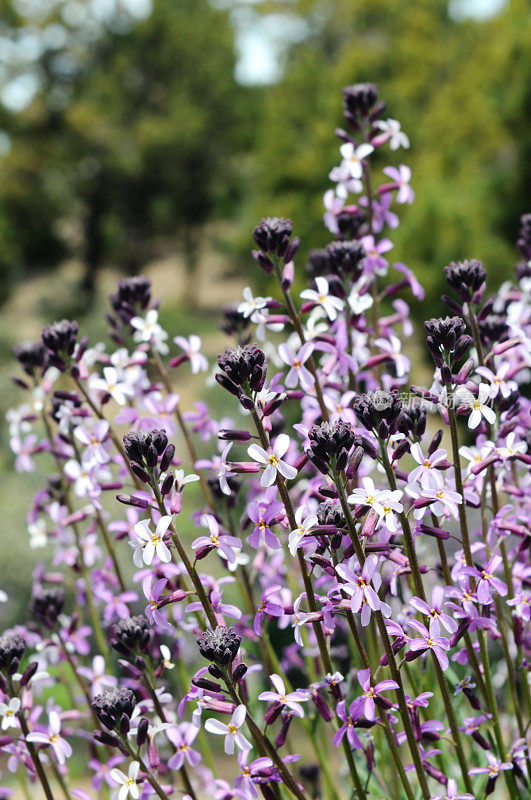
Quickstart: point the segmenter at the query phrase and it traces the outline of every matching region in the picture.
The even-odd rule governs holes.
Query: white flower
[[[267,451],[257,444],[252,444],[248,449],[248,453],[255,461],[267,465],[261,477],[261,486],[266,487],[270,486],[275,482],[278,472],[285,478],[289,480],[295,478],[297,474],[297,470],[282,460],[282,456],[287,452],[290,444],[290,438],[285,434],[281,434],[276,438],[271,451]]]
[[[191,473],[185,477],[184,470],[178,469],[180,470],[175,470],[175,489],[180,492],[184,486],[189,483],[199,481],[200,479],[199,474]]]
[[[348,303],[353,313],[357,315],[361,315],[373,305],[373,298],[370,292],[366,291],[362,292],[365,287],[358,282],[353,285],[348,298]]]
[[[142,520],[134,525],[134,531],[140,541],[140,545],[142,549],[142,556],[144,564],[151,565],[155,553],[160,561],[166,563],[171,562],[171,554],[162,537],[166,532],[171,522],[171,516],[165,515],[160,518],[157,524],[154,532],[151,531],[147,520]]]
[[[208,361],[205,356],[201,354],[200,350],[202,345],[202,341],[200,337],[196,335],[191,335],[188,340],[184,337],[178,336],[174,338],[174,343],[181,347],[190,361],[192,373],[196,374],[200,371],[204,371],[208,370]]]
[[[9,700],[9,703],[0,702],[0,717],[2,717],[2,722],[1,726],[2,730],[6,730],[12,727],[17,727],[17,714],[20,709],[21,703],[19,698],[16,697]]]
[[[133,317],[130,322],[132,326],[136,329],[133,337],[136,342],[147,342],[151,343],[155,350],[164,355],[168,353],[168,347],[165,342],[169,335],[162,328],[158,322],[158,311],[155,309],[149,309],[146,314],[145,318],[139,317]]]
[[[401,147],[408,149],[410,144],[408,136],[401,130],[400,122],[393,119],[388,119],[384,120],[375,121],[374,125],[389,136],[388,138],[390,149],[394,151]]]
[[[237,308],[237,311],[247,318],[252,316],[255,311],[265,308],[268,302],[272,298],[268,297],[266,298],[258,296],[254,298],[251,289],[247,286],[243,291],[244,301],[239,304]]]
[[[129,385],[121,380],[115,367],[108,366],[103,368],[103,378],[96,378],[91,381],[91,388],[101,391],[105,394],[109,394],[115,401],[119,405],[126,405],[127,397],[131,397],[134,393],[133,388]]]
[[[112,769],[109,774],[110,778],[120,785],[120,788],[118,794],[118,800],[125,800],[129,795],[135,800],[139,798],[140,793],[139,788],[136,782],[140,768],[140,765],[138,761],[134,761],[129,766],[128,774],[126,775],[120,770],[116,768]]]
[[[340,152],[344,160],[342,165],[347,169],[351,177],[355,180],[360,180],[363,175],[363,170],[362,161],[374,151],[374,146],[364,143],[355,148],[353,143],[347,142],[340,146]]]
[[[496,420],[496,412],[487,404],[491,397],[491,389],[489,385],[485,384],[480,384],[478,388],[478,396],[477,398],[467,389],[460,387],[456,393],[459,401],[464,405],[470,407],[472,410],[468,420],[468,428],[473,429],[478,427],[483,416],[492,425]]]
[[[314,278],[318,290],[307,289],[300,293],[301,298],[308,300],[322,307],[331,321],[335,320],[337,316],[337,312],[342,310],[344,305],[343,301],[339,298],[328,294],[329,290],[329,285],[327,279],[321,276]]]
[[[169,649],[166,645],[160,645],[160,651],[163,661],[163,665],[164,669],[168,669],[169,670],[174,669],[175,665],[171,660],[171,653]]]
[[[96,487],[93,475],[93,468],[86,465],[79,464],[75,459],[69,459],[64,466],[64,471],[68,478],[74,482],[74,490],[77,497],[84,497],[92,493]]]
[[[527,447],[526,443],[522,441],[515,443],[515,439],[516,435],[514,431],[511,431],[507,436],[505,446],[497,448],[497,453],[502,459],[506,459],[527,451]]]
[[[289,549],[291,554],[295,555],[297,549],[301,546],[303,538],[310,533],[311,529],[318,524],[318,517],[314,514],[310,514],[303,518],[307,511],[306,506],[300,506],[295,513],[295,521],[298,527],[290,532],[288,542]]]
[[[35,522],[28,524],[28,533],[30,538],[29,545],[31,549],[38,549],[46,546],[48,542],[46,521],[42,518],[38,518]]]
[[[239,729],[244,723],[246,716],[246,710],[245,705],[241,704],[234,711],[228,725],[212,718],[208,719],[205,724],[205,729],[212,733],[225,735],[224,750],[227,755],[233,755],[235,744],[242,750],[250,750],[252,747],[251,743],[243,736]]]

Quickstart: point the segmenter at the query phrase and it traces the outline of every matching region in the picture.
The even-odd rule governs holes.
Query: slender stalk
[[[22,705],[17,715],[20,725],[25,738],[25,744],[33,763],[44,792],[46,800],[54,800],[54,796],[51,789],[39,755],[38,750],[32,742],[26,741],[30,732]],[[11,697],[16,697],[17,695],[11,676],[7,679]]]

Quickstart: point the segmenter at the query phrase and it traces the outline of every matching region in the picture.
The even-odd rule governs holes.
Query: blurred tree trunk
[[[199,243],[199,230],[189,225],[186,225],[183,233],[183,255],[185,274],[184,300],[191,308],[197,308],[198,304],[198,281],[199,277],[198,273],[200,244]]]
[[[84,225],[85,258],[84,273],[81,283],[81,290],[86,294],[88,302],[93,302],[97,286],[97,274],[102,262],[104,250],[104,240],[102,228],[102,223],[104,211],[104,196],[101,190],[97,190],[87,198],[87,212]]]

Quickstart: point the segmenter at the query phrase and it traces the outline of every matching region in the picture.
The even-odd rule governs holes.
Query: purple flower
[[[260,603],[257,607],[257,612],[254,619],[254,630],[258,637],[262,635],[261,625],[263,619],[266,614],[270,616],[281,617],[284,613],[284,607],[270,599],[270,598],[282,589],[280,585],[274,585],[269,587],[262,592]]]
[[[377,242],[372,234],[362,237],[361,241],[366,252],[366,256],[363,262],[367,273],[374,273],[377,275],[385,275],[387,271],[389,264],[382,254],[392,249],[393,245],[391,241],[385,238]]]
[[[477,568],[465,566],[461,569],[462,573],[478,578],[476,593],[478,602],[483,605],[489,605],[492,601],[492,593],[502,596],[507,595],[508,591],[506,584],[494,575],[495,571],[499,568],[503,560],[501,556],[493,555],[485,568],[481,570]]]
[[[167,630],[172,628],[167,619],[159,610],[159,605],[162,594],[167,584],[167,580],[163,578],[157,580],[153,575],[149,574],[143,579],[142,586],[144,595],[149,602],[145,609],[145,613],[151,624]]]
[[[238,552],[241,548],[241,542],[235,537],[221,533],[219,524],[215,517],[211,515],[204,515],[203,519],[210,532],[210,536],[202,536],[195,539],[191,545],[192,549],[197,550],[201,548],[216,548],[223,557],[225,557],[230,564],[234,563],[236,559],[235,547]]]
[[[61,728],[61,723],[59,715],[55,711],[51,711],[49,717],[49,723],[46,732],[40,731],[31,732],[26,736],[26,741],[47,745],[50,745],[59,764],[64,764],[68,758],[72,755],[72,748],[68,742],[60,736]]]
[[[410,204],[414,201],[415,193],[409,184],[411,177],[411,169],[405,165],[401,165],[397,168],[391,167],[384,168],[383,171],[396,185],[394,188],[398,189],[398,193],[396,199],[399,204]]]
[[[362,744],[355,730],[354,725],[355,719],[357,719],[355,701],[351,703],[347,713],[345,701],[341,700],[337,706],[336,712],[338,717],[344,724],[338,729],[333,738],[334,745],[339,748],[346,733],[348,741],[353,750],[362,749]]]
[[[458,792],[457,784],[454,778],[450,778],[447,783],[445,795],[433,795],[429,800],[475,800],[473,795],[466,793],[462,793]]]
[[[304,711],[300,703],[308,701],[308,695],[301,691],[295,691],[287,694],[284,683],[281,677],[277,673],[270,675],[270,679],[277,691],[276,692],[268,691],[262,692],[257,699],[279,704],[288,708],[292,713],[301,718],[304,718]]]
[[[388,708],[393,705],[385,698],[379,697],[380,693],[386,691],[399,688],[399,685],[393,680],[384,680],[372,686],[371,683],[371,669],[358,670],[357,677],[358,681],[363,691],[363,695],[355,700],[351,707],[351,711],[356,717],[364,714],[365,718],[371,721],[375,719],[375,701]]]
[[[168,738],[176,748],[176,751],[167,762],[170,769],[179,770],[186,761],[193,769],[201,762],[201,754],[191,747],[200,729],[191,723],[186,722],[172,726],[167,729],[166,734]]]
[[[441,629],[441,623],[448,633],[454,633],[457,629],[457,624],[451,616],[443,612],[443,608],[445,592],[444,587],[436,586],[432,589],[431,606],[420,598],[415,596],[410,599],[410,603],[415,610],[429,617],[429,633],[434,636],[439,636]]]
[[[449,662],[445,651],[450,649],[450,644],[447,638],[441,637],[433,637],[425,626],[416,620],[409,620],[408,625],[421,635],[417,638],[411,639],[409,643],[409,652],[416,653],[423,656],[429,649],[433,652],[443,672],[448,668]]]
[[[276,501],[269,503],[257,501],[250,504],[247,510],[249,518],[254,524],[254,529],[248,539],[250,545],[254,548],[258,548],[262,539],[267,546],[273,549],[280,549],[282,545],[279,539],[270,529],[270,525],[278,523],[284,516],[284,506],[280,501]]]
[[[336,571],[345,582],[341,587],[351,596],[351,609],[354,614],[362,610],[361,619],[362,627],[368,625],[372,611],[381,611],[386,616],[390,616],[391,610],[389,606],[381,601],[373,587],[373,583],[381,584],[381,577],[377,571],[378,557],[374,555],[369,555],[366,560],[360,576],[343,565],[336,566]]]
[[[304,365],[312,353],[314,346],[313,342],[307,342],[300,347],[296,356],[286,343],[280,343],[278,350],[279,355],[283,362],[291,367],[285,379],[285,385],[289,388],[294,388],[299,382],[302,389],[307,391],[311,390],[315,382],[315,378]]]

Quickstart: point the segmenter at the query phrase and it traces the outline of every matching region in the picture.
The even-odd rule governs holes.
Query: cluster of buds
[[[111,337],[120,344],[124,343],[120,328],[130,328],[130,322],[133,317],[139,315],[149,307],[151,300],[151,282],[148,278],[140,276],[121,279],[116,292],[110,295],[110,302],[114,315],[108,314],[107,319],[111,326]]]
[[[103,725],[109,730],[113,731],[119,728],[122,733],[127,732],[129,726],[129,722],[134,710],[136,704],[136,700],[132,691],[127,688],[123,687],[118,689],[113,689],[105,691],[95,697],[92,703],[92,708],[95,714]]]
[[[6,632],[0,635],[0,672],[10,676],[17,672],[22,657],[26,648],[25,642],[19,635]]]
[[[29,341],[18,344],[14,347],[13,352],[15,357],[21,365],[25,373],[31,377],[42,371],[46,363],[46,350],[44,344],[39,341],[33,342]]]
[[[354,435],[351,425],[340,420],[332,423],[326,422],[312,426],[308,433],[309,445],[307,453],[309,459],[322,474],[327,474],[331,471],[341,471],[346,468],[350,451],[354,442]]]
[[[426,341],[435,364],[440,370],[442,383],[448,385],[453,381],[452,371],[467,354],[473,339],[466,332],[465,322],[458,316],[427,320],[424,324],[428,335]]]
[[[336,275],[341,278],[346,274],[349,274],[353,280],[357,280],[363,272],[363,260],[366,254],[363,244],[360,241],[354,240],[348,241],[335,241],[328,244],[324,251],[326,263],[326,271]]]
[[[37,588],[33,594],[30,605],[30,611],[36,620],[51,631],[55,626],[59,617],[63,610],[65,597],[64,592],[61,588],[55,587],[45,589],[41,588]]]
[[[293,230],[291,220],[276,217],[263,219],[253,232],[254,241],[259,249],[252,251],[252,255],[256,262],[268,273],[273,272],[279,260],[283,260],[285,264],[290,264],[298,251],[299,242],[297,238],[291,240]]]
[[[379,439],[386,440],[398,431],[403,408],[402,402],[399,395],[396,391],[387,391],[379,390],[372,393],[361,394],[354,398],[352,406],[358,421],[369,431],[374,433]]]
[[[110,644],[120,654],[128,658],[141,652],[146,653],[148,652],[151,639],[151,633],[148,621],[144,616],[133,616],[128,618],[121,620],[113,626],[110,637]]]
[[[226,667],[234,662],[237,656],[241,643],[241,637],[238,635],[233,627],[217,627],[214,631],[206,630],[197,640],[199,651],[202,656],[213,664],[219,667]]]
[[[264,385],[267,372],[267,365],[265,355],[256,345],[248,345],[226,350],[224,354],[218,356],[217,362],[221,372],[217,373],[215,377],[218,383],[232,394],[237,397],[242,405],[247,408],[252,408],[254,403],[250,396],[253,393],[260,392]]]
[[[473,259],[459,262],[452,262],[444,269],[446,280],[449,285],[459,296],[463,302],[480,302],[485,289],[486,271],[481,261]]]
[[[55,322],[43,328],[42,333],[42,341],[47,353],[47,364],[56,367],[61,371],[66,370],[66,359],[71,359],[75,350],[78,332],[78,325],[76,321],[71,321],[64,319],[61,321]]]
[[[343,88],[343,107],[345,119],[353,130],[359,130],[368,120],[372,122],[381,112],[384,106],[381,103],[375,106],[378,96],[378,89],[375,83],[359,83]]]
[[[165,472],[172,462],[175,452],[175,446],[168,442],[168,438],[166,433],[163,429],[146,432],[131,432],[123,437],[125,451],[133,471],[142,482],[149,483],[154,469],[158,466],[161,472]]]

